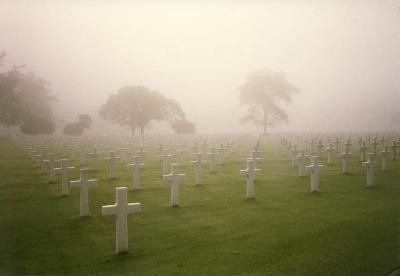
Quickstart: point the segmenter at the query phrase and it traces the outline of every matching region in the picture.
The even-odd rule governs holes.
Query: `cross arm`
[[[116,215],[117,206],[115,204],[113,205],[108,205],[102,206],[102,214],[103,216],[112,215]]]
[[[178,174],[179,179],[184,180],[186,175],[187,174]]]
[[[163,180],[166,181],[171,181],[173,178],[173,174],[169,174],[167,175],[163,175]]]
[[[136,213],[141,211],[141,203],[129,203],[127,207],[128,211],[128,213]]]
[[[97,186],[98,182],[97,183],[97,179],[90,179],[92,180],[88,180],[88,185],[89,187],[93,186]]]
[[[72,181],[69,181],[71,187],[81,187],[82,183],[81,180],[76,180]]]
[[[240,175],[243,176],[248,176],[248,170],[247,169],[245,170],[240,170]]]

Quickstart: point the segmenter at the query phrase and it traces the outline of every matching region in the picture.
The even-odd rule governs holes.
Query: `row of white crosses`
[[[141,211],[141,203],[127,203],[127,191],[126,187],[116,187],[116,203],[113,205],[107,205],[102,207],[102,215],[116,215],[116,253],[124,252],[128,250],[128,233],[127,214],[134,213]],[[75,181],[70,181],[68,186],[68,170],[73,169],[73,167],[68,167],[66,158],[61,160],[61,167],[56,169],[62,173],[62,195],[69,195],[69,185],[73,188],[80,188],[80,216],[90,216],[89,201],[89,188],[94,187],[98,184],[96,179],[89,179],[88,174],[88,169],[80,169],[80,179]],[[134,183],[139,184],[138,179],[134,179]],[[135,161],[138,162],[138,157]]]
[[[367,173],[367,187],[373,186],[373,177],[374,163],[373,158],[376,154],[376,150],[378,143],[376,137],[372,142],[368,142],[374,147],[374,153],[367,153],[367,149],[366,142],[359,138],[360,152],[360,158],[364,167],[366,167]],[[318,171],[324,166],[317,163],[318,156],[313,156],[311,161],[311,165],[306,167],[311,169],[311,191],[318,191]],[[298,161],[297,162],[299,167],[299,176],[304,176],[304,159],[308,156],[304,155],[304,151],[301,151],[300,155],[296,156],[296,160],[294,155],[297,153],[297,148],[289,142],[282,142],[287,147],[289,144],[290,151],[292,154],[292,166],[295,166],[294,160]],[[345,146],[345,151],[341,154],[342,160],[342,172],[347,174],[348,170],[348,159],[351,155],[350,151],[351,143],[349,138],[344,146]],[[386,145],[384,148],[381,153],[382,153],[382,170],[386,170],[387,156],[390,152],[388,150]],[[325,150],[328,152],[328,164],[331,164],[332,156],[332,152],[337,152],[337,148],[333,148],[332,144]],[[391,147],[395,152],[398,147],[397,142],[394,140]],[[396,155],[392,153],[392,160],[396,160]],[[367,156],[367,161],[362,161],[366,158],[364,157]],[[320,145],[319,151],[322,147]],[[319,144],[321,145],[321,141]]]
[[[45,160],[42,159],[44,163],[48,165],[50,176],[50,182],[55,183],[55,172],[61,172],[61,194],[65,196],[70,194],[69,188],[80,188],[80,216],[90,216],[89,201],[89,188],[97,186],[97,179],[89,179],[88,174],[89,172],[87,168],[80,170],[80,179],[75,181],[68,181],[68,175],[70,170],[75,169],[74,167],[68,167],[68,159],[55,160],[53,153],[48,154],[49,159]],[[102,215],[116,215],[116,253],[120,253],[128,250],[128,232],[127,215],[130,213],[135,213],[140,211],[141,207],[140,203],[127,203],[127,198],[126,187],[118,187],[116,190],[116,203],[113,205],[102,206]],[[115,159],[112,153],[110,155],[109,162],[113,162]],[[60,162],[60,167],[56,169],[55,162]],[[112,176],[114,172],[110,171],[110,176]],[[138,165],[138,156],[135,161]],[[114,166],[110,166],[110,170],[112,170]],[[135,182],[139,184],[137,177]],[[143,164],[139,164],[140,167]]]

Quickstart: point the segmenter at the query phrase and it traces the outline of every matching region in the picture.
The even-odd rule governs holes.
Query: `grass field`
[[[255,183],[256,199],[245,200],[245,178],[239,175],[239,170],[245,168],[244,158],[250,149],[250,145],[244,146],[228,158],[225,165],[219,165],[216,174],[205,173],[204,185],[194,186],[194,169],[187,165],[179,170],[188,174],[180,189],[180,208],[169,208],[170,199],[169,184],[161,180],[161,165],[155,156],[146,161],[146,166],[142,173],[142,191],[129,191],[128,201],[142,203],[142,213],[129,215],[129,253],[115,256],[115,217],[101,217],[101,206],[115,203],[115,187],[131,185],[131,174],[119,164],[116,180],[108,180],[105,162],[101,161],[97,172],[91,171],[89,177],[98,179],[99,185],[89,191],[91,217],[79,218],[79,190],[73,188],[70,197],[60,197],[59,175],[57,184],[48,184],[48,178],[25,153],[19,150],[9,139],[1,138],[0,145],[0,274],[13,275],[62,274],[89,275],[131,274],[138,275],[324,275],[385,275],[400,264],[400,166],[398,162],[389,164],[390,171],[382,172],[378,162],[375,172],[375,188],[365,188],[365,169],[361,167],[355,152],[350,164],[350,174],[341,174],[338,158],[332,166],[326,166],[320,176],[320,193],[310,193],[309,176],[301,178],[297,176],[297,168],[290,168],[290,162],[283,158],[274,142],[264,141],[262,159],[259,165],[261,171]],[[80,177],[77,169],[69,179],[74,180]]]

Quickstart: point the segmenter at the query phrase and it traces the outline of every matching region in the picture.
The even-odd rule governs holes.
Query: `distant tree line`
[[[10,70],[2,72],[1,68],[6,52],[0,52],[0,124],[7,127],[16,125],[22,133],[35,135],[40,134],[50,134],[54,132],[56,127],[54,115],[52,109],[56,98],[51,95],[48,83],[44,80],[35,76],[32,72],[23,71],[24,66],[15,66]],[[111,94],[99,111],[99,115],[109,122],[128,127],[133,135],[138,131],[144,137],[146,127],[154,121],[164,121],[171,127],[176,134],[193,134],[196,130],[195,124],[187,120],[184,112],[178,102],[144,86],[125,86],[119,89],[115,94]],[[289,119],[288,115],[281,105],[291,103],[293,94],[298,93],[299,89],[289,83],[284,73],[263,69],[250,74],[245,81],[239,88],[239,99],[241,104],[247,106],[247,115],[242,118],[241,122],[262,126],[264,135],[266,135],[268,126],[274,127],[281,122],[288,123]],[[85,129],[91,128],[92,120],[89,114],[80,114],[77,122],[67,123],[62,130],[65,135],[82,135]],[[397,120],[392,120],[394,125],[398,124]]]

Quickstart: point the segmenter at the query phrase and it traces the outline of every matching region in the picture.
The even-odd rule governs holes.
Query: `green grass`
[[[277,144],[268,141],[264,142],[263,158],[260,164],[261,171],[255,185],[256,199],[245,200],[245,178],[239,175],[239,170],[245,168],[244,157],[250,148],[250,144],[242,146],[238,152],[228,158],[225,165],[219,165],[217,174],[209,174],[206,169],[203,186],[194,186],[194,169],[189,166],[179,168],[188,175],[180,188],[180,208],[170,208],[169,185],[161,180],[161,165],[153,155],[146,163],[146,169],[142,171],[142,191],[129,191],[128,201],[142,203],[142,213],[129,215],[129,254],[115,255],[115,217],[101,217],[101,206],[115,203],[115,186],[130,186],[131,174],[119,165],[116,180],[107,180],[105,163],[101,161],[97,172],[90,171],[89,177],[98,179],[99,185],[89,191],[91,217],[79,218],[79,190],[72,189],[70,197],[59,197],[59,178],[57,184],[48,184],[46,175],[21,151],[9,139],[0,139],[0,274],[20,275],[25,274],[58,274],[99,275],[122,274],[147,275],[230,275],[234,274],[259,275],[384,275],[400,264],[399,248],[400,218],[400,174],[399,161],[390,163],[390,171],[382,172],[377,164],[375,172],[375,188],[365,188],[365,172],[354,155],[350,165],[350,175],[340,174],[340,164],[329,165],[320,174],[320,193],[310,193],[309,176],[301,178],[296,176],[298,172],[279,153]],[[70,180],[78,179],[79,172],[75,170]]]

